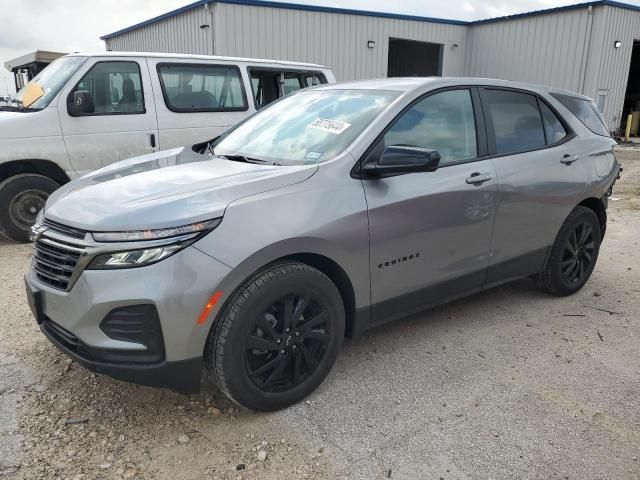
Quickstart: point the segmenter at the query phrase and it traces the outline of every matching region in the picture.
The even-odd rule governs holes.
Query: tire
[[[569,215],[561,227],[545,263],[544,270],[536,276],[536,282],[539,288],[548,293],[559,296],[566,296],[575,293],[586,283],[595,268],[601,243],[601,226],[598,218],[594,211],[582,206],[577,206]]]
[[[274,411],[291,405],[303,399],[320,385],[331,369],[341,348],[345,329],[345,313],[341,295],[336,287],[326,275],[309,265],[293,262],[281,262],[269,266],[255,274],[230,297],[210,333],[205,351],[205,361],[209,373],[223,393],[240,406],[257,411]],[[290,330],[285,330],[286,311],[290,312]]]
[[[21,242],[28,242],[30,229],[34,222],[38,212],[42,209],[49,195],[58,188],[59,184],[47,177],[36,174],[20,174],[8,178],[0,184],[0,233],[10,239]]]

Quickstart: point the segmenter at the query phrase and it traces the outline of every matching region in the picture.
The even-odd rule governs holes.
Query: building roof
[[[632,5],[610,0],[599,0],[546,9],[499,17],[474,21],[467,21],[381,12],[311,5],[265,0],[199,0],[193,3],[142,22],[100,37],[101,40],[107,40],[111,38],[178,15],[193,9],[212,3],[223,3],[252,6],[331,13],[394,19],[463,26],[503,21],[539,15],[548,14],[594,6],[607,6],[640,11],[640,6]]]

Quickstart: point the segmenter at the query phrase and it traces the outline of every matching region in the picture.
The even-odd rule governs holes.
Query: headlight
[[[207,232],[218,226],[223,218],[217,218],[212,220],[176,227],[162,229],[118,232],[93,232],[92,235],[96,241],[107,242],[123,242],[122,250],[100,253],[88,264],[87,269],[113,269],[138,267],[156,263],[172,255],[182,249],[190,245]],[[139,248],[135,241],[145,241]]]
[[[175,227],[161,229],[149,230],[122,231],[116,232],[93,232],[92,235],[97,242],[122,242],[135,241],[154,240],[200,233],[206,231],[211,230],[218,226],[223,218],[217,218],[211,220]]]
[[[147,265],[157,262],[175,253],[189,243],[183,243],[137,250],[118,252],[111,252],[98,255],[91,262],[87,268],[90,269],[106,269],[129,268]]]

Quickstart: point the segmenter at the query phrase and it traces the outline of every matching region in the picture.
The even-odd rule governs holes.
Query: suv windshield
[[[57,94],[69,79],[86,60],[88,57],[76,56],[58,58],[49,65],[21,89],[18,92],[15,97],[15,102],[24,108],[35,109],[41,109],[47,107],[51,101]]]
[[[313,90],[294,94],[277,102],[255,114],[242,124],[225,135],[213,146],[216,155],[231,155],[268,161],[283,165],[315,164],[328,160],[345,150],[366,127],[395,99],[399,96],[399,92],[371,90]]]

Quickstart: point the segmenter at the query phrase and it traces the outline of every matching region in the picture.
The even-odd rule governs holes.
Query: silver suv
[[[89,369],[121,379],[188,393],[199,390],[203,364],[220,389],[236,403],[254,410],[276,410],[300,400],[318,387],[333,366],[345,335],[355,336],[372,327],[520,277],[532,277],[543,290],[556,295],[571,295],[583,286],[593,271],[606,225],[607,198],[619,173],[611,139],[599,113],[590,99],[573,93],[497,80],[453,78],[415,78],[368,81],[321,86],[285,97],[208,143],[146,155],[109,166],[64,186],[51,196],[32,231],[35,248],[32,269],[26,274],[27,297],[43,333],[64,352]]]

